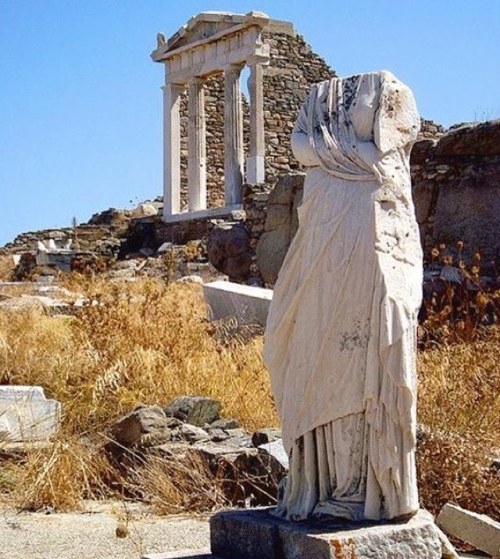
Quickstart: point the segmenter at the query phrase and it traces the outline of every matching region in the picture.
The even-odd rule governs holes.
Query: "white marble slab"
[[[16,442],[27,442],[47,440],[59,431],[61,416],[61,403],[55,400],[46,400],[42,386],[23,386],[1,385],[0,390],[0,441],[11,443]]]
[[[239,323],[254,324],[265,326],[270,303],[272,299],[273,291],[270,289],[244,285],[225,281],[215,281],[203,285],[205,300],[209,309],[210,319],[215,320],[230,317],[235,317]]]

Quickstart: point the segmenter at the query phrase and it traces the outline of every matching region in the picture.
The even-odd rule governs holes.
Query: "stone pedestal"
[[[355,524],[331,519],[296,523],[277,519],[269,514],[270,509],[256,509],[243,511],[227,511],[215,514],[210,521],[212,553],[224,559],[404,559],[442,559],[442,546],[439,532],[430,513],[422,510],[406,522],[381,524],[377,523]]]

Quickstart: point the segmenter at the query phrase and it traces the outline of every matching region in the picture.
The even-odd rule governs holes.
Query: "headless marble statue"
[[[385,71],[329,80],[314,85],[299,114],[291,140],[295,156],[307,169],[303,200],[299,210],[299,228],[286,257],[276,284],[265,335],[264,358],[269,370],[277,407],[282,419],[284,445],[290,457],[290,471],[283,495],[274,514],[294,521],[323,514],[355,520],[389,519],[414,513],[418,508],[415,465],[416,425],[416,352],[415,335],[422,283],[422,256],[411,193],[408,155],[419,130],[419,118],[411,90],[390,73]]]

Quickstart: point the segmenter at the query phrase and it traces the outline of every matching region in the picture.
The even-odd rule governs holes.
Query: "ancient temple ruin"
[[[153,60],[165,64],[164,108],[164,220],[168,222],[226,215],[241,207],[243,184],[274,183],[279,175],[296,169],[300,166],[293,158],[289,144],[290,133],[298,110],[311,84],[334,75],[333,71],[316,55],[295,31],[291,23],[271,19],[265,14],[256,11],[245,15],[218,12],[205,12],[194,17],[168,40],[159,33],[157,48],[152,54]],[[249,73],[248,84],[249,100],[242,94],[241,73],[246,66]]]

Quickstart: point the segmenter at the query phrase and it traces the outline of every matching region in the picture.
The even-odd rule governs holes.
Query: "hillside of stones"
[[[188,221],[167,225],[161,220],[162,198],[140,204],[133,210],[108,209],[92,216],[88,222],[77,226],[22,233],[0,250],[0,254],[17,256],[16,279],[28,279],[34,275],[52,274],[51,269],[36,267],[35,256],[39,241],[53,240],[58,247],[72,241],[72,268],[79,271],[108,271],[121,276],[142,274],[159,276],[167,271],[181,275],[201,275],[207,279],[222,273],[234,281],[260,285],[274,283],[280,266],[297,226],[296,209],[301,200],[304,175],[300,172],[286,172],[273,183],[245,186],[243,212],[234,212],[230,219]],[[442,244],[452,247],[464,241],[466,257],[479,252],[483,259],[483,266],[491,268],[500,253],[500,120],[486,122],[453,126],[447,131],[428,121],[423,121],[423,132],[413,148],[411,157],[412,189],[424,250],[429,254],[434,246]],[[492,270],[487,270],[488,274],[498,275]]]

